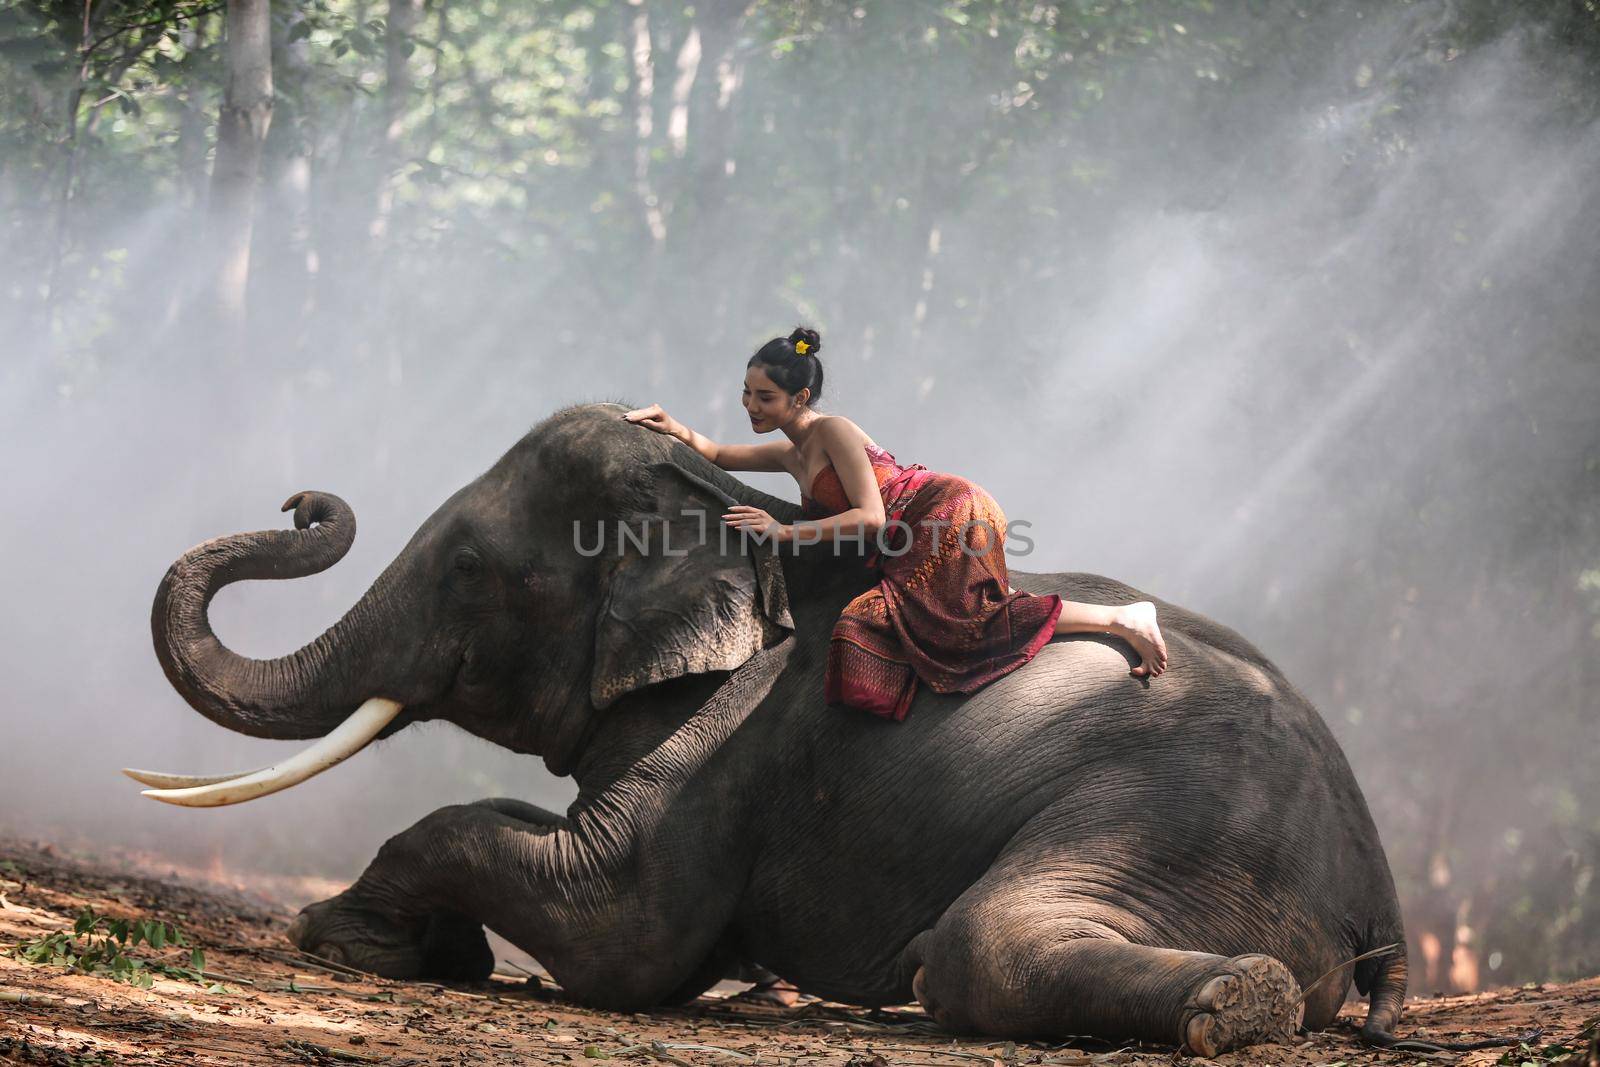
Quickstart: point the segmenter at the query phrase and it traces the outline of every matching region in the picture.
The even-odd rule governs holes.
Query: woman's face
[[[786,425],[802,407],[770,378],[760,366],[747,368],[742,397],[744,406],[751,421],[752,429],[759,433],[769,432]]]

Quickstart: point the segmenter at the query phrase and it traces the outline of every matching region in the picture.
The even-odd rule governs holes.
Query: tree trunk
[[[59,297],[60,277],[67,238],[69,215],[77,178],[81,146],[79,136],[79,115],[90,68],[91,52],[92,0],[83,0],[80,28],[79,61],[75,83],[68,93],[67,112],[67,127],[63,142],[65,153],[65,174],[59,188],[54,237],[46,276],[45,329],[49,329]]]
[[[404,120],[413,85],[408,53],[413,48],[412,39],[422,13],[422,0],[390,0],[385,27],[385,84],[382,105],[383,125],[382,140],[379,150],[380,169],[376,207],[369,231],[375,253],[380,253],[388,233],[399,169],[403,161]]]
[[[647,229],[653,241],[658,244],[666,238],[666,225],[660,203],[651,181],[650,159],[654,130],[654,60],[652,36],[648,11],[642,0],[628,0],[635,10],[630,22],[630,48],[633,78],[631,83],[635,117],[634,182]]]
[[[696,23],[700,26],[704,54],[711,58],[715,76],[707,85],[698,115],[703,127],[695,154],[698,158],[693,177],[696,200],[703,221],[715,225],[724,202],[728,180],[734,172],[733,145],[733,102],[743,79],[744,60],[739,49],[739,36],[749,9],[748,0],[712,0],[696,7]]]
[[[226,79],[224,99],[219,115],[217,147],[211,182],[210,204],[213,244],[217,258],[213,292],[214,308],[226,345],[236,353],[243,338],[255,198],[264,143],[271,120],[273,107],[269,0],[228,0],[226,11]]]
[[[698,26],[691,22],[676,60],[676,74],[672,91],[670,119],[668,125],[668,140],[675,158],[683,158],[687,152],[691,95],[697,79],[702,57],[701,35]]]
[[[320,266],[312,215],[313,141],[300,130],[283,127],[281,118],[267,147],[268,158],[264,161],[261,186],[266,202],[257,209],[257,218],[270,227],[267,242],[254,241],[257,268],[265,268],[274,281],[273,304],[266,310],[274,322],[293,322],[293,334],[286,339],[294,352],[304,355],[308,344],[309,329],[317,314],[316,281]],[[275,28],[273,52],[277,85],[288,97],[308,95],[316,75],[311,63],[308,35],[296,28],[307,21],[304,11],[291,11],[287,19],[280,19]],[[258,285],[255,296],[257,314],[261,313],[262,290]]]
[[[422,0],[389,0],[385,28],[385,83],[382,101],[382,131],[377,153],[378,165],[376,197],[368,234],[371,273],[377,330],[398,332],[404,328],[397,320],[395,295],[389,260],[385,253],[390,235],[395,200],[405,159],[405,121],[414,86],[409,57],[422,12]],[[403,346],[392,332],[381,342],[387,363],[386,378],[391,387],[400,387],[404,379]]]
[[[179,182],[187,206],[198,209],[205,201],[206,193],[205,157],[207,153],[206,124],[203,105],[204,89],[191,78],[178,93],[180,113],[177,149],[178,157]],[[202,16],[187,23],[179,30],[179,42],[184,51],[186,64],[192,65],[205,44],[206,20]]]

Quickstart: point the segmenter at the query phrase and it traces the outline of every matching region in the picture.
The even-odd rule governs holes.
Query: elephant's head
[[[677,442],[620,420],[622,405],[594,404],[564,409],[534,428],[486,473],[456,493],[428,519],[358,603],[338,623],[305,648],[276,660],[252,660],[225,649],[208,624],[207,606],[220,587],[241,579],[298,577],[322,571],[343,557],[354,537],[354,516],[345,502],[325,493],[301,493],[290,499],[295,528],[216,538],[189,551],[169,569],[156,594],[151,621],[156,651],[169,680],[191,705],[218,724],[261,738],[325,738],[302,758],[295,782],[411,722],[443,718],[512,750],[542,754],[557,774],[564,774],[597,715],[630,691],[686,675],[734,668],[793,628],[782,569],[771,547],[743,541],[719,522],[728,503],[754,503],[787,522],[795,506],[746,487]],[[269,774],[247,789],[228,788],[243,777],[215,781],[130,771],[149,784],[188,787],[153,791],[161,799],[205,805],[230,802],[283,787]]]

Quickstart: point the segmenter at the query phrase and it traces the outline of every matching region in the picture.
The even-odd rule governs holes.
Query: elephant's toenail
[[[1210,1058],[1215,1056],[1220,1052],[1214,1039],[1214,1032],[1216,1028],[1214,1016],[1202,1012],[1191,1018],[1186,1027],[1185,1036],[1185,1043],[1194,1054],[1201,1057]]]
[[[1215,1010],[1221,1003],[1228,988],[1233,984],[1234,980],[1231,976],[1224,975],[1215,977],[1202,986],[1196,997],[1196,1004],[1207,1011]]]

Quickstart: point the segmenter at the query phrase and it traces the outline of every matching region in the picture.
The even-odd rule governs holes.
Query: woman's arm
[[[735,471],[786,471],[784,457],[793,450],[793,446],[784,441],[757,445],[712,445],[717,449],[712,461],[724,470]]]
[[[682,441],[705,458],[726,470],[767,471],[786,471],[782,458],[793,448],[784,441],[754,446],[742,445],[722,445],[689,428],[669,415],[656,403],[645,408],[635,409],[624,414],[621,418]]]
[[[863,509],[853,508],[839,514],[816,520],[797,521],[783,528],[778,537],[779,542],[792,542],[803,545],[841,540],[858,541],[864,545],[876,537],[883,524],[881,519],[874,523]]]

